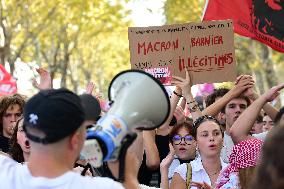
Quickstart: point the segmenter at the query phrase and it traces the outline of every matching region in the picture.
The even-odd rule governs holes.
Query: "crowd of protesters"
[[[191,92],[192,83],[187,70],[185,78],[173,76],[172,84],[176,89],[169,95],[171,106],[170,115],[162,126],[152,131],[137,131],[138,136],[134,143],[128,149],[125,157],[124,182],[118,182],[118,172],[119,162],[105,162],[101,167],[95,168],[86,162],[78,159],[86,137],[86,129],[91,125],[95,125],[97,121],[103,114],[100,105],[100,99],[92,95],[93,85],[89,85],[86,90],[86,94],[78,95],[67,89],[52,89],[51,80],[48,72],[41,68],[37,70],[40,76],[40,83],[34,81],[34,85],[40,91],[30,98],[17,94],[2,97],[0,101],[0,188],[51,188],[127,188],[131,189],[140,188],[187,189],[191,188],[210,189],[214,188],[223,189],[241,189],[264,188],[279,189],[284,187],[284,182],[282,178],[284,167],[282,161],[284,154],[281,146],[284,142],[284,108],[278,110],[269,103],[276,99],[280,92],[284,88],[284,84],[273,87],[260,96],[254,90],[255,83],[252,77],[248,75],[242,75],[237,78],[234,85],[231,89],[216,89],[204,99],[206,105],[202,110]]]

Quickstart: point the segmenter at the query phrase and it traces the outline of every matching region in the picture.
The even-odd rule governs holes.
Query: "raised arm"
[[[184,108],[181,106],[177,106],[175,111],[174,114],[174,115],[176,119],[176,124],[178,125],[184,123],[186,119],[185,117]]]
[[[125,189],[140,189],[140,187],[139,183],[137,179],[138,172],[140,165],[140,163],[138,159],[137,160],[137,155],[132,152],[127,152],[125,162],[126,162],[125,167],[125,179],[123,183]]]
[[[85,93],[88,94],[92,95],[93,91],[95,87],[95,84],[94,83],[90,81],[91,82],[88,82],[86,86]]]
[[[278,112],[279,111],[270,104],[271,103],[266,103],[263,107],[263,109],[268,116],[274,120]],[[248,97],[251,101],[251,103],[257,99],[260,95],[256,93],[253,89],[254,88],[248,88],[248,89],[244,91],[244,95]],[[240,80],[242,78],[238,77],[235,84],[237,84]]]
[[[155,130],[151,130],[153,131],[143,131],[143,136],[144,148],[146,156],[146,163],[147,167],[151,170],[157,170],[160,164],[160,160],[159,153],[157,146],[155,142]]]
[[[101,101],[102,97],[102,93],[100,91],[96,92],[96,88],[95,84],[91,81],[89,82],[88,82],[86,86],[85,93],[88,94],[93,95],[93,91],[95,90],[95,94],[94,95],[97,100]]]
[[[257,117],[257,116],[265,104],[273,100],[279,95],[279,91],[284,88],[284,84],[282,84],[277,86],[273,87],[254,101],[240,116],[234,123],[230,130],[230,134],[235,144],[247,139],[251,137],[249,133]]]
[[[163,133],[163,135],[165,135],[169,133],[169,125],[172,119],[176,108],[179,101],[182,96],[182,92],[180,88],[178,87],[176,87],[175,90],[170,99],[170,107],[171,107],[169,116],[164,124],[159,127],[158,130],[159,133]]]
[[[169,189],[169,181],[168,176],[169,168],[174,159],[175,152],[173,147],[170,143],[169,146],[170,151],[168,155],[163,159],[160,165],[161,181],[160,187],[163,189]]]
[[[137,179],[138,171],[141,164],[141,160],[139,160],[139,158],[137,154],[137,149],[143,149],[143,144],[142,144],[140,139],[139,138],[139,134],[141,133],[138,133],[138,138],[136,139],[135,140],[127,150],[126,157],[125,155],[124,175],[124,182],[122,183],[126,189],[140,189],[139,183]],[[107,162],[110,170],[115,178],[118,178],[119,172],[119,161],[112,162],[111,160],[111,162]]]
[[[201,111],[200,111],[197,103],[193,97],[191,90],[192,84],[191,78],[189,73],[187,69],[186,72],[186,78],[179,77],[177,76],[173,76],[173,79],[175,79],[171,82],[182,89],[182,93],[185,99],[186,99],[186,102],[188,105],[194,122],[198,117],[202,116],[202,115]]]
[[[268,116],[273,120],[274,120],[276,116],[279,111],[269,103],[266,103],[263,107],[263,109]],[[259,95],[254,91],[252,90],[254,89],[249,89],[250,93],[249,91],[250,94],[248,96],[251,100],[252,102],[259,98]]]
[[[214,103],[207,107],[202,112],[203,115],[208,115],[215,116],[221,111],[223,107],[225,107],[227,103],[228,103],[233,99],[237,97],[242,93],[249,88],[253,87],[254,83],[254,81],[250,75],[242,75],[237,78],[235,86],[227,93],[221,98],[219,99]]]
[[[52,88],[52,84],[51,77],[49,72],[43,68],[39,68],[35,70],[38,72],[38,73],[40,77],[40,82],[38,83],[35,78],[32,79],[32,83],[34,87],[40,90],[50,89]]]

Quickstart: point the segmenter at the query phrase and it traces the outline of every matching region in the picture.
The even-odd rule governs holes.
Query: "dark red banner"
[[[203,20],[221,20],[232,19],[234,26],[234,31],[239,34],[245,36],[255,39],[263,43],[280,52],[284,52],[284,0],[208,0],[205,9]]]

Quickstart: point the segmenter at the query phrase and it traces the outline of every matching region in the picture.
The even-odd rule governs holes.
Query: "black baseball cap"
[[[85,114],[85,120],[91,120],[95,121],[100,117],[101,111],[100,103],[99,102],[93,95],[89,94],[83,94],[79,96],[81,100]]]
[[[47,144],[56,142],[68,136],[78,129],[82,124],[85,119],[85,114],[79,96],[67,89],[63,88],[59,89],[53,89],[45,90],[41,91],[32,97],[26,104],[24,108],[24,129],[28,138],[32,141],[39,143]],[[29,128],[33,128],[40,131],[44,133],[44,136],[36,136],[36,134],[32,133]]]

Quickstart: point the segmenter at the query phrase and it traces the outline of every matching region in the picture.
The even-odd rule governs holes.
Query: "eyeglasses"
[[[217,119],[211,116],[205,115],[203,116],[201,116],[195,120],[193,124],[193,128],[197,129],[198,126],[202,123],[207,120],[209,120],[213,121],[219,125],[220,125],[220,124]]]
[[[183,137],[177,134],[178,135],[174,135],[172,139],[173,143],[173,144],[177,145],[181,144],[182,140],[184,140],[187,145],[191,145],[192,144],[194,140],[192,136],[191,135],[187,135]]]

